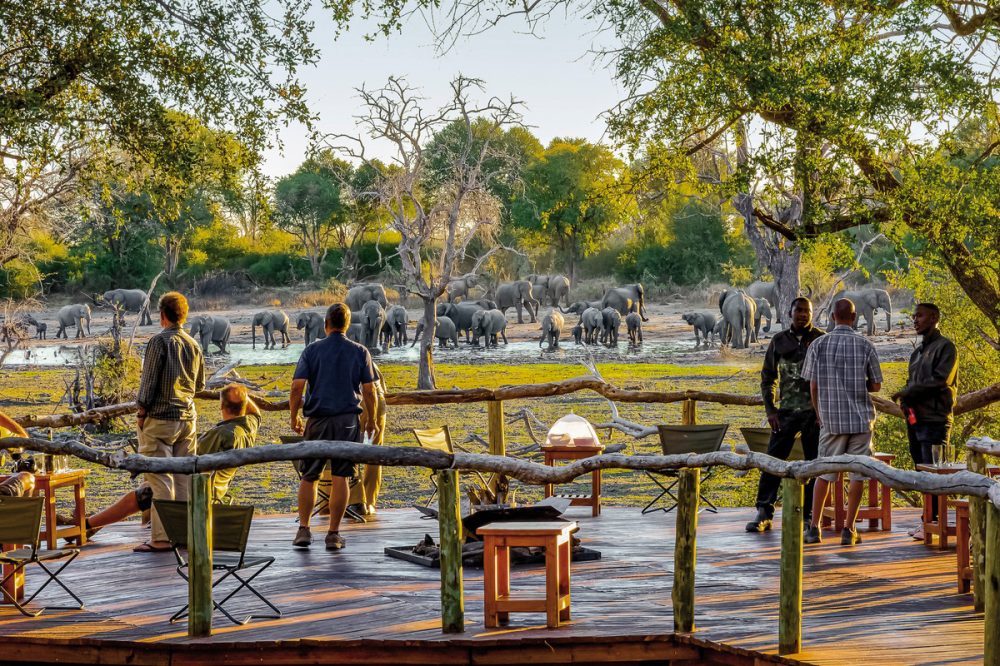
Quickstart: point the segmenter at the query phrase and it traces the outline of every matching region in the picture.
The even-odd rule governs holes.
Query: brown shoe
[[[346,545],[345,540],[341,537],[339,533],[333,532],[328,532],[325,539],[326,550],[331,551],[343,549]]]
[[[298,528],[296,535],[292,543],[293,547],[300,548],[307,548],[311,545],[312,539],[311,532],[309,527],[302,526]]]

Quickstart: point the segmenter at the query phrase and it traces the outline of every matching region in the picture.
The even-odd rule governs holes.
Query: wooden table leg
[[[925,493],[923,495],[923,518],[924,544],[928,546],[932,545],[933,541],[933,537],[936,526],[933,521],[933,503],[936,501],[934,495]]]
[[[837,474],[834,494],[835,496],[834,508],[835,518],[835,531],[840,532],[845,528],[846,524],[845,494],[844,492],[845,474],[842,472]]]
[[[54,550],[56,547],[58,526],[56,516],[56,499],[54,489],[50,486],[46,485],[44,489],[45,505],[45,526],[46,542],[48,550]]]
[[[937,495],[938,509],[938,520],[939,548],[943,550],[948,548],[948,503],[947,505],[948,495]]]
[[[559,601],[560,584],[559,549],[557,537],[547,537],[545,546],[546,582],[545,603],[548,628],[558,628],[560,624]]]
[[[544,484],[543,498],[547,498],[553,495],[554,488],[553,484],[548,484]],[[547,466],[555,466],[555,462],[553,457],[547,452],[544,457],[544,464]]]
[[[75,502],[74,509],[74,518],[75,524],[79,531],[77,544],[80,546],[86,545],[87,541],[86,519],[87,515],[86,510],[86,503],[85,488],[82,480],[73,485]]]
[[[601,470],[596,470],[592,472],[592,487],[591,491],[592,509],[592,516],[595,517],[599,516],[601,512]]]
[[[881,484],[881,507],[882,511],[881,526],[882,531],[891,531],[892,525],[892,488],[885,484]]]
[[[559,590],[560,598],[565,597],[567,602],[566,608],[562,609],[559,613],[559,617],[560,621],[568,621],[571,619],[569,599],[570,595],[570,583],[571,545],[571,537],[567,537],[559,546],[560,589]]]
[[[497,576],[497,592],[498,598],[509,598],[511,593],[510,578],[511,578],[510,557],[510,547],[505,544],[497,548],[496,568]],[[497,620],[500,625],[505,625],[509,623],[510,614],[506,611],[496,611]]]
[[[24,601],[24,571],[22,568],[18,573],[13,576],[4,584],[3,589],[20,603]],[[3,564],[0,568],[0,580],[7,577],[14,569],[14,565]],[[4,544],[0,546],[0,551],[15,550],[18,546],[14,544]],[[9,605],[10,602],[8,597],[0,592],[0,605]]]
[[[498,626],[497,605],[497,571],[498,567],[497,556],[497,545],[494,537],[487,535],[484,539],[484,625],[490,628]]]

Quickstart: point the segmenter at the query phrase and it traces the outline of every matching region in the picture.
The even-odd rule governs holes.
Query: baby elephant
[[[583,339],[584,329],[582,323],[578,323],[572,330],[572,334],[577,345],[583,344]]]
[[[706,312],[683,313],[682,318],[686,323],[693,326],[696,338],[696,346],[700,346],[703,342],[708,346],[710,336],[713,336],[716,326],[717,320],[714,314]]]
[[[540,347],[547,342],[549,351],[553,350],[559,347],[559,340],[564,324],[564,317],[557,311],[553,310],[542,319],[541,326],[542,336],[539,343]]]
[[[641,316],[635,312],[631,312],[626,316],[625,321],[630,345],[635,346],[643,342],[642,323]]]

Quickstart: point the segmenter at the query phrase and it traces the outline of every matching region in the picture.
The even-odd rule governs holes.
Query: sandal
[[[173,549],[170,547],[157,547],[147,541],[133,548],[133,552],[140,553],[149,553],[168,552]]]

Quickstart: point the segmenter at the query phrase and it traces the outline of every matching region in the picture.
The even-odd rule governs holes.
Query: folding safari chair
[[[282,612],[252,586],[251,582],[274,562],[275,557],[247,557],[246,549],[254,507],[213,504],[212,509],[212,563],[214,571],[226,572],[212,583],[213,590],[228,578],[233,577],[239,584],[218,602],[213,598],[214,607],[235,624],[242,625],[253,619],[279,619]],[[187,546],[188,534],[188,502],[167,500],[153,500],[154,507],[171,543],[177,562],[176,572],[186,581],[190,580],[187,573],[188,563],[180,551]],[[224,604],[245,587],[273,611],[273,615],[250,614],[241,622],[224,608]],[[171,623],[188,615],[188,604],[170,618]],[[245,579],[239,572],[257,569]]]
[[[729,424],[716,425],[657,425],[663,455],[702,454],[720,451]],[[673,490],[679,481],[678,471],[674,470],[662,471],[645,470],[646,474],[658,487],[660,491],[642,510],[642,515],[659,510],[668,512],[675,508],[678,500]],[[699,497],[710,512],[716,513],[718,509],[701,491]],[[702,480],[703,484],[707,483],[715,472],[710,466]],[[664,496],[669,497],[671,503],[667,506],[656,506]],[[672,482],[667,486],[661,481],[662,477],[671,478]]]
[[[767,454],[772,430],[769,428],[741,428],[740,430],[750,451],[757,453]],[[797,434],[794,441],[792,449],[788,458],[789,461],[799,461],[804,460],[804,451],[802,445],[801,436]]]
[[[0,543],[31,545],[0,553],[0,564],[12,565],[11,571],[0,583],[3,594],[23,615],[30,617],[38,617],[46,608],[31,612],[25,608],[44,589],[53,581],[77,602],[78,606],[49,606],[48,608],[64,610],[79,610],[84,608],[84,603],[57,577],[79,554],[79,549],[68,549],[39,551],[39,537],[44,501],[44,497],[1,497],[0,502]],[[44,583],[26,600],[21,603],[3,586],[30,564],[37,564],[48,576]],[[69,557],[56,571],[51,570],[45,563]]]
[[[449,429],[446,425],[437,428],[413,429],[413,433],[419,446],[423,448],[440,451],[450,454],[454,453],[455,447],[452,442]],[[474,487],[473,492],[479,496],[492,497],[493,493],[489,483],[480,471],[460,473],[460,476],[473,479]],[[430,478],[434,489],[424,506],[428,508],[438,494],[438,486],[436,478],[436,472],[432,470],[430,474]]]

